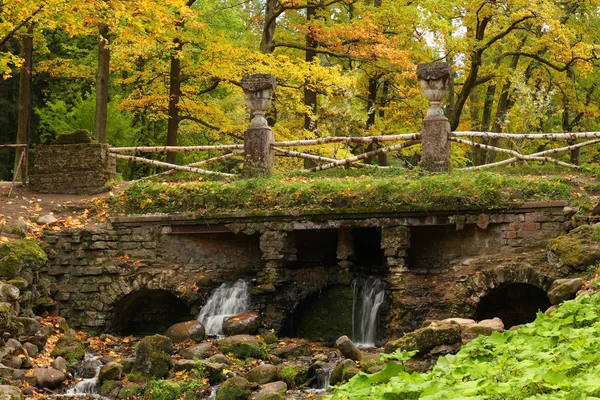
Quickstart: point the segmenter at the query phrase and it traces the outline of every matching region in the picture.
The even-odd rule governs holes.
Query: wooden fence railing
[[[274,141],[271,145],[271,151],[276,155],[310,160],[319,164],[309,170],[314,172],[339,167],[350,166],[366,168],[387,168],[381,166],[360,162],[382,154],[396,152],[422,143],[422,134],[417,133],[382,136],[354,137],[331,137],[315,139],[286,141]],[[550,157],[550,155],[569,151],[575,149],[600,144],[600,132],[556,133],[514,134],[466,131],[453,133],[447,138],[450,142],[471,147],[484,149],[506,154],[512,157],[491,163],[461,168],[467,170],[473,170],[500,166],[521,161],[531,161],[548,162],[571,168],[579,168],[579,166]],[[230,174],[198,168],[217,161],[244,155],[244,144],[200,146],[178,146],[132,147],[110,148],[110,154],[115,158],[144,163],[167,168],[167,171],[153,176],[163,176],[179,171],[230,176]],[[400,142],[342,159],[336,159],[306,152],[298,151],[299,148],[318,148],[331,144],[378,144]],[[191,152],[214,152],[223,150],[225,154],[186,165],[176,165],[132,155],[125,155],[121,153]],[[556,148],[524,154],[513,143],[541,140],[552,141],[572,141],[595,138],[595,139]],[[513,144],[512,148],[507,148],[474,141],[481,138],[486,139],[505,139],[507,144]]]

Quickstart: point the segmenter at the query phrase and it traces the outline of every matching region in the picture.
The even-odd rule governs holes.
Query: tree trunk
[[[31,107],[32,93],[33,35],[34,31],[32,23],[28,27],[27,34],[22,37],[21,41],[22,45],[21,50],[21,56],[24,61],[20,72],[18,116],[17,137],[16,144],[29,144],[31,117]],[[15,173],[14,180],[21,179],[23,185],[27,183],[28,148],[24,149],[19,148],[16,152],[14,168]],[[19,163],[23,156],[21,166],[19,169]]]
[[[100,25],[99,30],[100,38],[98,46],[98,66],[96,86],[96,106],[94,124],[94,138],[101,143],[106,143],[108,111],[109,83],[110,61],[109,38],[109,30],[107,25]]]
[[[309,108],[310,112],[305,115],[304,122],[304,129],[315,132],[316,128],[316,121],[314,121],[312,117],[317,114],[317,93],[305,86],[304,93],[304,104]],[[310,23],[316,17],[317,6],[314,5],[314,1],[309,1],[310,5],[306,8],[307,16],[307,22]],[[306,36],[306,46],[311,49],[316,48],[316,43],[312,33],[312,30],[309,26],[309,31]],[[316,56],[316,52],[312,50],[307,50],[305,53],[305,62],[313,62]]]
[[[277,25],[276,21],[276,17],[274,17],[275,11],[279,0],[267,0],[265,7],[265,23],[263,27],[262,35],[261,39],[260,48],[261,53],[265,54],[269,54],[273,52],[273,42],[275,30]]]
[[[179,102],[181,94],[181,63],[178,52],[181,50],[182,45],[180,39],[174,39],[174,48],[170,63],[170,84],[169,91],[168,116],[167,139],[167,146],[176,146],[178,142],[178,127],[180,119],[179,114]],[[176,152],[167,152],[166,162],[170,164],[176,164]]]

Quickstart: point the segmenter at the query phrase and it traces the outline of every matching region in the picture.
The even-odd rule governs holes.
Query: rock
[[[67,320],[63,317],[60,317],[57,322],[57,325],[59,332],[64,333],[68,333],[70,330]]]
[[[477,324],[476,320],[471,319],[461,318],[448,318],[438,322],[441,324],[453,324],[451,323],[457,324],[462,327],[471,326]]]
[[[0,246],[0,279],[8,280],[13,279],[19,276],[23,270],[28,271],[35,271],[42,267],[48,260],[46,253],[40,247],[35,240],[27,240],[23,239],[5,243]]]
[[[170,354],[172,342],[169,338],[161,335],[147,336],[139,342],[136,351],[136,358],[132,371],[140,373],[145,377],[154,378],[162,378],[166,377],[173,364]]]
[[[251,382],[260,384],[264,384],[277,381],[279,379],[279,375],[277,367],[273,365],[269,364],[263,364],[256,367],[251,370],[246,374],[246,378]]]
[[[219,388],[216,395],[216,400],[247,400],[250,394],[252,393],[250,388],[251,386],[247,379],[240,377],[232,377],[234,378],[227,379]]]
[[[35,345],[29,342],[26,342],[23,346],[25,349],[29,357],[34,358],[39,354],[39,348]]]
[[[341,352],[343,356],[349,359],[356,361],[360,361],[362,357],[362,353],[354,343],[346,336],[342,336],[337,339],[335,344]]]
[[[5,302],[12,303],[16,302],[19,298],[20,294],[20,290],[14,285],[0,282],[0,302]]]
[[[59,387],[66,379],[66,375],[62,372],[52,368],[34,368],[34,375],[37,380],[37,386],[41,388],[55,389]]]
[[[13,338],[11,338],[7,340],[5,344],[5,347],[10,350],[11,353],[13,353],[22,348],[22,346],[20,342]]]
[[[17,369],[21,368],[21,367],[23,363],[23,359],[17,356],[15,356],[8,359],[6,359],[2,360],[2,364],[10,368]]]
[[[205,359],[208,355],[212,348],[212,343],[202,343],[187,348],[180,351],[180,355],[186,359]]]
[[[65,373],[67,372],[67,363],[65,359],[64,358],[59,356],[60,357],[57,357],[52,361],[51,366],[55,369]]]
[[[492,319],[483,320],[476,324],[465,327],[462,332],[462,335],[465,341],[469,341],[481,335],[489,336],[494,332],[504,332],[504,325],[501,319],[496,317]]]
[[[205,336],[205,328],[200,322],[196,320],[191,321],[183,322],[175,324],[168,328],[166,332],[165,331],[165,336],[171,339],[175,343],[179,343],[184,341],[188,339],[198,342],[204,340]]]
[[[304,343],[295,343],[291,345],[284,345],[273,350],[269,353],[283,359],[290,358],[294,358],[306,356],[310,355],[310,348],[308,344]]]
[[[346,381],[359,372],[355,362],[350,359],[346,359],[337,364],[333,370],[331,374],[330,381],[330,385],[336,385]]]
[[[57,222],[58,220],[55,216],[51,214],[46,214],[48,215],[41,216],[41,217],[37,219],[36,223],[39,225],[51,225]]]
[[[308,376],[309,367],[303,364],[292,364],[290,365],[282,364],[277,366],[280,378],[286,383],[289,388],[301,386],[306,380]]]
[[[129,399],[134,398],[140,394],[142,387],[142,385],[136,383],[130,382],[126,382],[128,383],[124,383],[117,396],[118,399]]]
[[[249,400],[284,400],[287,389],[287,385],[282,381],[278,381],[276,382],[268,383],[261,386],[258,392],[254,393],[250,396]]]
[[[217,362],[210,362],[206,360],[200,360],[199,363],[207,374],[210,382],[214,384],[222,381],[225,377],[223,371],[228,368],[228,364]]]
[[[22,393],[20,389],[14,386],[6,385],[0,385],[0,400],[23,400],[24,398]]]
[[[102,396],[106,397],[110,399],[114,399],[117,398],[119,392],[123,385],[122,381],[117,381],[105,380],[98,391],[98,393]]]
[[[123,367],[120,363],[116,362],[109,362],[101,368],[99,374],[99,378],[101,381],[110,380],[120,380],[123,373]]]
[[[20,323],[24,326],[23,327],[24,330],[22,334],[28,336],[33,335],[37,332],[41,325],[37,320],[33,318],[21,317],[17,317],[16,322]]]
[[[268,359],[268,354],[266,344],[261,340],[253,336],[247,335],[236,335],[217,341],[217,347],[224,353],[231,353],[234,357],[243,359],[248,358]]]
[[[583,225],[574,229],[568,233],[558,237],[549,241],[548,252],[548,259],[554,268],[568,267],[578,271],[585,271],[588,266],[593,264],[600,259],[600,241],[596,239],[600,230],[600,223],[593,225]]]
[[[558,306],[556,305],[549,307],[545,312],[546,315],[551,317],[556,310],[557,310]],[[511,327],[511,329],[512,331],[514,327]]]
[[[269,345],[277,343],[279,339],[278,338],[274,331],[275,330],[260,329],[259,331],[259,335],[260,335],[267,345]]]
[[[223,354],[215,354],[215,355],[211,357],[211,359],[218,363],[229,365],[231,364],[231,361]]]
[[[385,353],[391,353],[398,349],[409,351],[417,351],[421,354],[427,353],[434,348],[441,345],[451,345],[462,342],[461,331],[460,327],[456,324],[436,324],[434,323],[429,326],[409,333],[397,340],[389,342],[385,345]]]
[[[66,359],[68,365],[72,366],[78,363],[85,355],[85,349],[82,341],[72,334],[68,333],[59,338],[54,349],[52,350],[51,354],[54,358],[60,356]]]
[[[573,279],[561,279],[554,281],[551,288],[548,292],[548,297],[552,305],[556,305],[564,301],[573,299],[576,295],[579,290],[583,287],[583,278],[575,278]]]
[[[4,225],[0,226],[0,233],[11,235],[15,235],[22,238],[26,236],[28,232],[28,228],[27,224],[23,221],[15,219],[7,221]]]
[[[256,333],[260,327],[262,323],[258,313],[254,312],[248,312],[231,317],[224,322],[223,327],[223,331],[226,336],[232,336],[236,335],[245,334],[251,335]]]

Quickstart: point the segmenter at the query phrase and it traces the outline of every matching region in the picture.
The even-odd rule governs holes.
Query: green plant
[[[334,394],[325,398],[339,400],[414,399],[449,399],[468,398],[491,399],[571,399],[597,398],[600,394],[600,302],[600,293],[592,296],[583,296],[562,304],[551,317],[539,312],[537,320],[517,330],[500,333],[495,332],[489,337],[481,336],[464,346],[458,354],[441,357],[431,371],[423,374],[409,373],[404,366],[391,362],[380,372],[370,375],[361,373],[336,390]]]

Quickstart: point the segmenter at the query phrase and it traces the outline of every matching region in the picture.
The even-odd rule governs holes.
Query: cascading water
[[[250,284],[242,279],[233,282],[224,283],[212,293],[204,307],[201,310],[197,318],[205,327],[207,335],[216,336],[223,335],[222,327],[224,321],[228,318],[248,311],[250,299]]]
[[[81,396],[79,397],[87,396],[95,398],[105,398],[97,395],[98,390],[100,386],[100,382],[98,376],[103,364],[99,357],[91,353],[86,353],[86,354],[80,365],[75,372],[75,378],[83,378],[83,380],[79,382],[73,387],[67,390],[65,395],[72,396]]]
[[[377,331],[377,322],[378,312],[384,301],[385,293],[385,287],[384,282],[374,277],[370,277],[363,281],[355,281],[353,285],[353,319],[352,323],[353,327],[353,341],[359,345],[366,347],[374,347]]]

